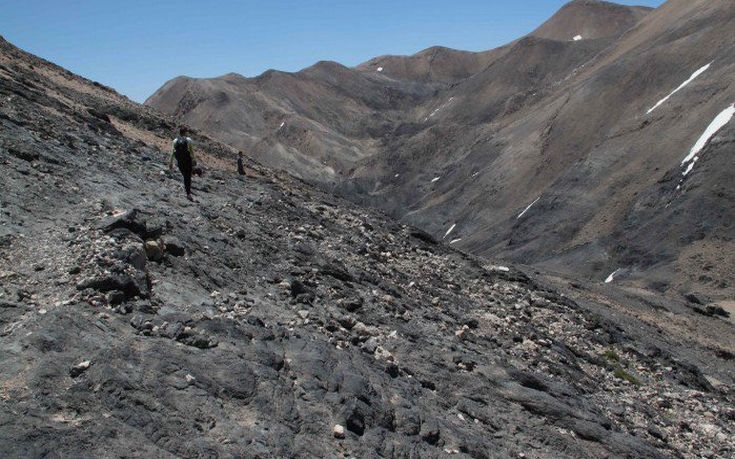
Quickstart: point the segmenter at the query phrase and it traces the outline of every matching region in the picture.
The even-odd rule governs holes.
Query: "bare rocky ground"
[[[713,332],[710,347],[692,340],[687,353],[660,336],[635,312],[658,313],[630,302],[628,311],[605,303],[606,294],[537,275],[532,270],[500,267],[441,245],[426,234],[312,188],[291,177],[251,164],[248,177],[240,178],[224,165],[233,160],[232,150],[195,134],[208,171],[195,182],[196,204],[185,201],[178,178],[164,171],[166,139],[176,126],[154,112],[0,41],[0,160],[3,172],[0,228],[0,457],[732,457],[735,450],[732,347]],[[732,325],[716,317],[694,319],[732,337]],[[697,359],[706,354],[717,360],[701,367]]]

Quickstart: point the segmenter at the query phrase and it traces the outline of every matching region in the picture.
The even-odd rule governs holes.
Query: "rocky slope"
[[[586,0],[571,2],[530,35],[493,51],[476,54],[436,48],[414,56],[378,58],[350,71],[330,88],[337,94],[352,94],[352,82],[367,79],[371,84],[360,84],[363,107],[336,123],[319,117],[319,129],[300,128],[287,133],[252,130],[260,140],[250,151],[257,158],[280,158],[271,164],[335,191],[356,202],[381,209],[473,253],[525,263],[600,282],[610,278],[629,287],[651,289],[675,297],[694,292],[725,303],[735,296],[735,254],[733,221],[732,152],[733,123],[728,123],[705,143],[699,163],[684,176],[692,162],[682,163],[711,123],[734,102],[732,32],[735,22],[735,4],[725,0],[671,0],[656,10]],[[212,125],[195,118],[203,105],[158,104],[168,92],[165,87],[148,102],[212,133]],[[380,103],[382,91],[404,94],[389,110]],[[348,99],[319,97],[321,110],[334,110]],[[306,157],[328,165],[318,168],[305,167]],[[254,104],[240,105],[246,113],[259,113]],[[238,139],[216,134],[220,138],[239,146]],[[197,86],[211,83],[203,80],[189,87],[194,94]],[[342,129],[346,119],[357,130]]]
[[[550,286],[534,274],[492,264],[437,243],[431,236],[252,163],[243,179],[232,172],[233,150],[194,133],[207,172],[195,182],[196,204],[185,201],[178,178],[163,170],[173,122],[106,89],[0,41],[0,158],[4,172],[0,218],[0,457],[25,457],[731,457],[734,451],[732,325],[717,318],[625,300],[626,312],[611,297],[582,284]],[[678,322],[710,331],[707,336],[671,328]]]

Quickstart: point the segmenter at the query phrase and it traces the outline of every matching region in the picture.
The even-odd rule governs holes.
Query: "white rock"
[[[377,346],[377,347],[374,354],[376,360],[394,361],[394,356],[387,350],[381,346]]]
[[[333,436],[336,438],[341,439],[345,438],[345,430],[343,426],[339,424],[335,424],[333,428]]]
[[[455,332],[455,336],[462,340],[466,338],[469,328],[466,324],[463,327],[459,329]]]

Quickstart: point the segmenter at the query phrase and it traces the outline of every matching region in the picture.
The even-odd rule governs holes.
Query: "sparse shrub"
[[[624,369],[621,363],[621,358],[614,350],[610,349],[602,354],[605,359],[611,362],[613,367],[613,374],[616,378],[630,382],[630,383],[638,386],[641,385],[640,380],[628,372]]]
[[[641,384],[640,380],[631,374],[626,371],[622,366],[618,365],[614,371],[614,376],[619,379],[627,381],[639,387]]]

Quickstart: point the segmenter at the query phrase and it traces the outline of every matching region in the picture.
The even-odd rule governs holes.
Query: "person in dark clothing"
[[[243,158],[243,154],[241,150],[238,154],[237,166],[239,175],[245,175],[244,163]]]
[[[191,138],[187,137],[188,130],[183,126],[179,131],[179,136],[174,139],[172,147],[172,151],[169,162],[169,169],[173,171],[173,161],[176,159],[178,167],[183,177],[184,185],[188,200],[193,201],[191,190],[191,182],[192,174],[197,163],[193,148],[193,142]]]

